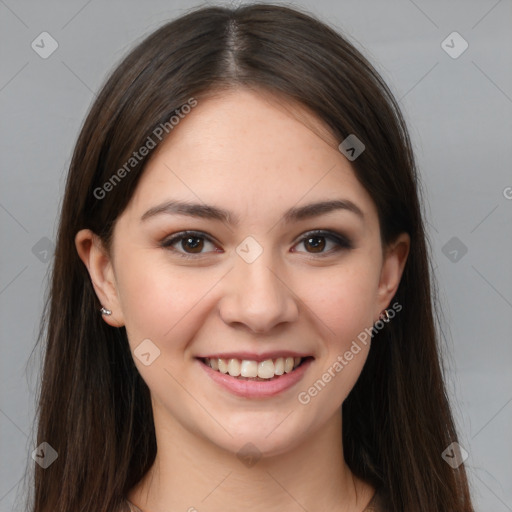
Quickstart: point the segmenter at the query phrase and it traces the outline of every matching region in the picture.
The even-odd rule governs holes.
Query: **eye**
[[[345,249],[351,249],[353,246],[350,240],[343,235],[333,232],[322,230],[317,230],[306,233],[294,247],[294,252],[304,252],[295,250],[296,247],[303,246],[308,254],[318,254],[325,255]]]
[[[161,246],[170,250],[177,252],[179,256],[186,257],[192,257],[195,255],[204,254],[204,252],[220,252],[220,251],[210,238],[206,235],[204,233],[192,231],[186,231],[175,234],[161,242]],[[211,250],[207,250],[209,246]]]

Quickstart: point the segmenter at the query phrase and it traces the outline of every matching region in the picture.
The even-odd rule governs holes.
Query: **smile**
[[[281,394],[297,385],[302,379],[314,360],[313,356],[275,357],[271,358],[267,356],[259,358],[262,360],[228,357],[199,357],[195,359],[205,373],[217,386],[233,395],[247,399],[267,399]]]
[[[211,368],[215,371],[235,377],[241,380],[270,380],[282,375],[290,373],[302,363],[307,358],[297,357],[280,357],[273,359],[269,359],[259,362],[253,360],[230,358],[231,359],[217,358],[202,358],[203,363]]]

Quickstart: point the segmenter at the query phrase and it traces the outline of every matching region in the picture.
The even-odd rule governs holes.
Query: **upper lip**
[[[260,362],[271,359],[294,357],[302,357],[300,358],[313,357],[311,354],[301,353],[293,351],[278,351],[274,351],[257,354],[248,352],[239,352],[219,353],[197,356],[200,359],[208,358],[211,359],[227,359],[250,360]]]

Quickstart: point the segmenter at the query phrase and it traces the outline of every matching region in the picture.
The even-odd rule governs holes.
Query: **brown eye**
[[[204,246],[204,240],[199,237],[186,237],[181,239],[181,248],[187,252],[196,253],[200,253]]]
[[[327,256],[342,250],[348,250],[353,248],[352,242],[344,235],[334,232],[323,230],[320,230],[306,233],[293,248],[293,252],[305,252],[309,254],[317,254],[320,256]],[[306,250],[297,250],[302,246]]]
[[[314,253],[323,251],[326,245],[325,237],[317,236],[313,237],[309,237],[305,239],[304,240],[304,245],[308,250],[308,248],[312,249],[308,252],[312,252]]]
[[[172,251],[178,255],[178,256],[187,257],[195,255],[204,255],[211,252],[223,252],[217,248],[215,243],[211,241],[209,237],[202,233],[188,232],[180,232],[161,242],[161,246]]]

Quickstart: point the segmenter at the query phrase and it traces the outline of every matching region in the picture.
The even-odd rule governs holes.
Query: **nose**
[[[264,251],[254,262],[248,263],[241,258],[237,258],[234,269],[226,276],[225,292],[220,302],[220,315],[225,323],[232,326],[239,324],[243,325],[252,332],[259,333],[270,332],[276,325],[294,322],[298,317],[299,310],[296,297],[293,291],[287,283],[283,272],[278,270],[280,267],[275,265],[271,256]]]

